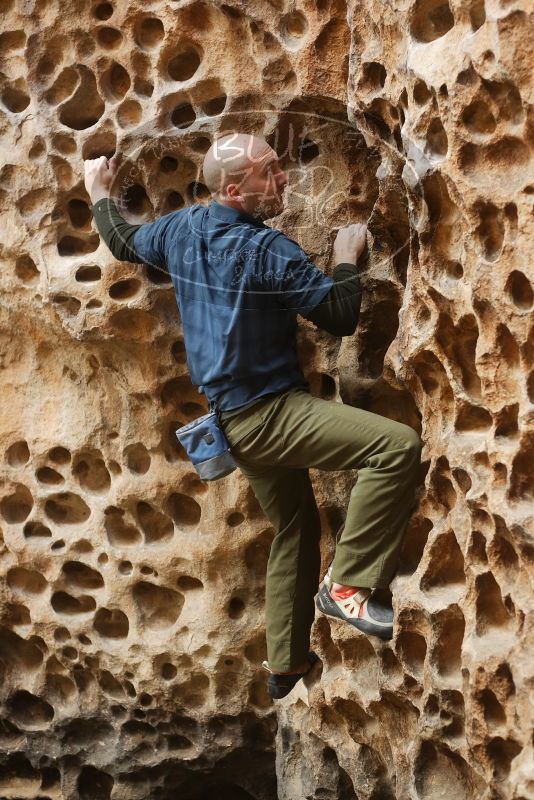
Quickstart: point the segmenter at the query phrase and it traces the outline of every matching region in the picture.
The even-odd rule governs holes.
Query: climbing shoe
[[[315,652],[311,651],[308,654],[309,669],[306,672],[297,674],[280,674],[272,673],[268,665],[268,661],[263,661],[262,666],[270,673],[267,684],[269,696],[275,700],[284,698],[304,676],[307,675],[315,663],[320,660]]]
[[[331,566],[325,576],[315,600],[317,608],[324,614],[344,620],[366,634],[376,636],[384,640],[391,640],[393,633],[393,611],[391,607],[380,600],[377,595],[370,588],[359,588],[343,590],[335,593],[331,590]]]

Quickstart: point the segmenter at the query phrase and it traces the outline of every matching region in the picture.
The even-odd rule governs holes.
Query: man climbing
[[[272,698],[284,697],[318,658],[309,648],[320,565],[320,519],[309,475],[309,467],[324,470],[358,469],[358,473],[332,563],[317,594],[316,604],[321,612],[346,621],[364,633],[390,640],[393,632],[393,611],[386,591],[395,571],[401,542],[413,505],[422,441],[411,427],[359,408],[312,397],[298,362],[295,339],[297,313],[335,336],[353,335],[358,321],[362,290],[359,275],[366,245],[366,225],[353,224],[339,230],[334,246],[335,267],[332,278],[326,276],[294,241],[263,223],[281,213],[288,176],[280,167],[276,153],[264,139],[246,134],[228,134],[213,142],[203,161],[204,180],[213,198],[208,205],[196,204],[142,225],[130,225],[121,216],[109,194],[118,163],[103,157],[85,162],[85,184],[93,204],[93,214],[101,236],[117,260],[151,264],[170,272],[181,317],[190,379],[220,412],[220,419],[234,457],[275,530],[267,567],[266,586],[266,620],[268,687]]]

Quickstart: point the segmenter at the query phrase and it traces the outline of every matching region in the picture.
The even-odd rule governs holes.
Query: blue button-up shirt
[[[154,222],[141,225],[135,234],[134,244],[137,255],[143,262],[165,268],[171,276],[183,327],[184,341],[191,380],[208,399],[211,407],[229,410],[246,405],[265,394],[280,391],[297,385],[308,386],[299,365],[296,348],[296,314],[308,312],[325,297],[334,282],[318,269],[296,242],[245,213],[213,201],[207,206],[199,204],[165,215]]]

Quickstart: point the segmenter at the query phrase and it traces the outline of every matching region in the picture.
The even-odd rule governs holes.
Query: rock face
[[[528,59],[533,23],[522,0],[415,0],[405,3],[261,0],[253,2],[73,2],[1,0],[4,23],[0,41],[2,260],[2,367],[1,474],[0,797],[99,800],[203,800],[380,800],[526,800],[534,794],[528,689],[532,679],[532,533],[533,469],[532,275],[527,253],[532,240],[532,89]],[[199,166],[213,136],[233,129],[267,135],[292,175],[288,208],[274,223],[303,246],[330,273],[332,228],[369,219],[371,250],[358,333],[341,341],[300,320],[300,357],[313,393],[398,419],[416,428],[425,442],[418,506],[408,527],[400,569],[392,585],[396,622],[394,641],[382,644],[324,616],[316,620],[312,641],[324,664],[274,708],[265,691],[263,613],[264,572],[273,532],[243,477],[237,472],[214,484],[202,484],[175,440],[174,429],[204,411],[203,400],[189,380],[177,306],[167,274],[152,268],[115,262],[96,234],[83,184],[83,159],[119,151],[124,156],[114,192],[129,219],[139,223],[208,197]],[[356,474],[312,472],[322,519],[325,570]]]

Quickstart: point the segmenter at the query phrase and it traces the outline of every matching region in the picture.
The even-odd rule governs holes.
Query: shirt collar
[[[245,212],[222,204],[214,200],[212,200],[209,205],[209,214],[219,220],[226,222],[245,222],[260,227],[266,227],[262,221],[255,217]]]

